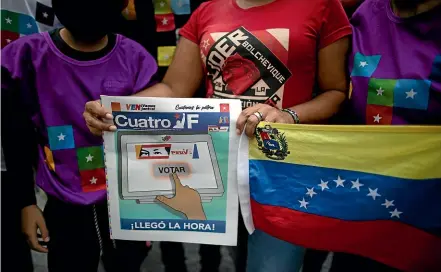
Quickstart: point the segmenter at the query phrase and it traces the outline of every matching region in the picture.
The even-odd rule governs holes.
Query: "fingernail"
[[[236,129],[236,134],[239,135],[241,134],[241,131],[238,129]]]
[[[112,131],[116,131],[117,130],[116,126],[113,126],[113,125],[109,127],[109,130]]]
[[[48,237],[47,236],[44,240],[45,242],[49,242],[50,238]]]
[[[108,119],[113,119],[113,118],[112,114],[108,113],[107,113],[105,117]]]

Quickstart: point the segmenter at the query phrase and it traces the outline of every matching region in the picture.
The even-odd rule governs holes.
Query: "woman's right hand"
[[[83,116],[86,122],[87,126],[91,132],[93,134],[97,136],[102,136],[104,131],[116,131],[116,126],[110,123],[105,122],[102,120],[112,120],[113,118],[112,114],[106,109],[101,105],[100,100],[91,101],[87,102],[85,106],[85,110]]]

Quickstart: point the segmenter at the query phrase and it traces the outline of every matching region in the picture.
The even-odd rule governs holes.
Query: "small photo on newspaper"
[[[110,226],[113,239],[157,241],[170,241],[226,245],[236,245],[237,235],[238,203],[237,196],[237,165],[238,137],[235,132],[236,119],[242,108],[239,100],[150,98],[117,97],[101,96],[103,106],[112,110],[113,122],[117,128],[117,132],[106,132],[104,136]]]

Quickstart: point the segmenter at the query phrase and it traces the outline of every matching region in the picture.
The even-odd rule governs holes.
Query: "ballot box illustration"
[[[170,174],[176,174],[183,185],[194,189],[200,194],[202,202],[211,202],[214,197],[221,197],[224,193],[224,188],[211,136],[207,134],[167,134],[174,131],[137,132],[133,131],[120,131],[117,137],[117,147],[120,151],[118,172],[119,192],[121,198],[135,200],[140,204],[156,203],[155,198],[160,195],[170,197],[174,195],[174,185],[170,178]]]

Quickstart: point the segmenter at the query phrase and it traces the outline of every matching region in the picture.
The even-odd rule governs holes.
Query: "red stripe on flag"
[[[347,221],[315,215],[275,206],[263,205],[251,199],[251,206],[254,224],[256,228],[282,240],[309,248],[356,254],[370,258],[405,271],[421,271],[430,272],[440,271],[441,263],[441,237],[437,237],[411,226],[390,220],[374,221]]]
[[[266,30],[261,30],[263,31],[251,31],[251,33],[265,45],[280,61],[286,65],[288,60],[288,50],[283,46],[279,40]]]

